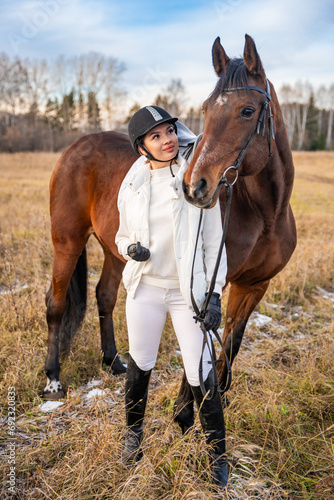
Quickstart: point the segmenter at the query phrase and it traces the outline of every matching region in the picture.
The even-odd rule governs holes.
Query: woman
[[[199,409],[200,420],[208,441],[212,444],[212,469],[215,483],[224,487],[228,479],[228,466],[225,460],[225,430],[223,413],[219,393],[212,400],[204,399],[200,387],[198,368],[202,350],[203,334],[198,323],[194,319],[190,294],[190,275],[200,213],[200,209],[186,202],[182,188],[183,176],[188,166],[186,161],[178,154],[177,119],[158,106],[146,106],[135,113],[129,123],[129,137],[134,150],[141,156],[131,168],[123,182],[118,201],[120,224],[116,239],[119,252],[128,261],[123,272],[123,280],[127,293],[126,311],[129,341],[129,357],[125,388],[126,420],[128,431],[122,456],[124,463],[133,463],[142,457],[141,442],[150,375],[156,361],[161,335],[169,312],[180,347],[186,375]],[[220,208],[218,202],[214,208],[204,211],[194,270],[193,294],[199,309],[204,300],[214,269],[222,232]],[[226,253],[224,249],[214,291],[204,321],[207,330],[217,329],[221,321],[220,298],[226,277]],[[203,374],[206,388],[210,388],[212,381],[209,352],[206,347],[203,358]]]

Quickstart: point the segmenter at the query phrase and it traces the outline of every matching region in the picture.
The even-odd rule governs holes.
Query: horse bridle
[[[222,394],[228,391],[232,381],[232,375],[231,364],[220,337],[216,331],[213,332],[224,353],[227,367],[228,375],[226,384],[224,389],[218,389],[219,385],[216,364],[224,360],[216,359],[216,355],[212,337],[206,330],[204,326],[204,320],[215,285],[221,258],[226,239],[232,196],[233,187],[238,177],[238,170],[255,136],[259,135],[262,127],[262,136],[264,136],[266,124],[265,123],[265,118],[269,107],[269,158],[272,154],[272,140],[275,140],[273,125],[273,116],[270,104],[271,97],[269,81],[266,78],[266,90],[256,86],[236,87],[232,87],[225,90],[225,92],[243,91],[254,90],[265,95],[266,99],[263,103],[255,129],[244,147],[240,152],[234,164],[224,171],[223,176],[219,182],[219,186],[225,184],[226,190],[226,205],[223,226],[223,233],[212,278],[205,302],[200,311],[193,296],[193,281],[196,250],[198,242],[203,214],[203,209],[201,209],[198,228],[191,273],[190,294],[193,307],[195,314],[195,322],[199,321],[203,334],[203,343],[202,352],[199,369],[199,374],[200,384],[203,395],[209,400],[215,397],[217,390]],[[203,357],[206,344],[210,353],[213,376],[213,388],[208,391],[204,384],[203,375]],[[235,179],[228,184],[226,175],[229,170],[235,170]]]
[[[253,90],[265,95],[266,99],[262,105],[258,120],[254,131],[246,144],[239,154],[234,164],[225,170],[222,178],[219,182],[219,185],[226,184],[226,175],[229,170],[235,170],[235,178],[232,185],[235,183],[238,177],[238,170],[244,158],[247,151],[255,136],[260,134],[261,128],[262,125],[262,137],[265,133],[266,124],[265,117],[269,108],[269,158],[272,154],[272,140],[275,140],[273,124],[273,116],[270,104],[271,97],[269,81],[266,78],[266,90],[263,89],[257,86],[235,87],[227,88],[224,92],[246,91]]]

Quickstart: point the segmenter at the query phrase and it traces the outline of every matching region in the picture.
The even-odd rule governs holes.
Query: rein
[[[266,100],[262,105],[260,113],[255,129],[244,147],[240,152],[234,164],[225,170],[222,177],[219,182],[219,186],[224,184],[226,189],[226,199],[224,220],[222,237],[210,286],[201,310],[198,307],[193,295],[193,289],[194,269],[196,253],[201,227],[203,216],[203,209],[201,209],[191,271],[190,290],[191,299],[194,311],[196,315],[193,319],[200,322],[200,327],[203,333],[203,343],[201,356],[199,366],[199,377],[201,390],[204,397],[208,400],[212,399],[216,396],[217,391],[222,394],[226,393],[230,387],[232,380],[232,373],[231,364],[226,352],[220,336],[215,329],[212,331],[219,343],[224,353],[227,367],[228,375],[226,384],[224,389],[220,389],[216,365],[224,359],[217,359],[212,336],[206,329],[204,325],[204,320],[207,310],[215,285],[221,258],[226,239],[233,191],[233,186],[236,182],[238,178],[238,170],[255,136],[259,135],[262,127],[262,136],[264,136],[265,130],[265,118],[269,107],[269,158],[272,154],[272,142],[275,138],[273,127],[273,117],[270,104],[271,96],[269,83],[266,78],[266,90],[256,86],[238,87],[226,88],[226,92],[254,90],[263,94],[266,96]],[[213,375],[213,388],[208,390],[205,386],[203,378],[203,359],[204,351],[206,346],[208,346]],[[235,170],[235,177],[231,184],[227,183],[226,173],[231,170]]]

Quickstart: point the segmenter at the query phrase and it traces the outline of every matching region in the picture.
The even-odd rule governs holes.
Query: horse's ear
[[[254,40],[247,34],[245,36],[246,42],[245,40],[244,55],[244,62],[250,74],[253,75],[260,76],[265,79],[265,74],[260,57],[259,57]]]
[[[217,76],[221,76],[222,72],[224,71],[227,64],[230,60],[228,56],[226,55],[225,51],[220,42],[220,37],[217,37],[214,43],[212,49],[212,53],[213,63]]]

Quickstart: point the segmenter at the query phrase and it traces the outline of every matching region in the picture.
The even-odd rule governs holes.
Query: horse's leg
[[[114,374],[126,373],[126,369],[119,359],[115,343],[113,320],[112,316],[117,297],[117,293],[121,278],[124,263],[108,251],[105,250],[105,258],[102,273],[98,284],[96,288],[96,294],[99,312],[101,335],[101,347],[103,354],[103,359],[106,364],[111,367]]]
[[[223,341],[227,356],[231,364],[239,350],[246,325],[250,315],[262,298],[268,288],[269,280],[250,287],[241,287],[232,282],[229,294],[226,315],[226,323],[223,337]],[[174,405],[174,419],[180,426],[184,434],[194,423],[193,395],[184,373],[180,390]],[[218,374],[221,388],[225,387],[227,379],[228,369],[224,353],[222,351],[219,356],[223,362],[218,364]]]
[[[43,392],[43,399],[61,399],[64,395],[59,378],[60,367],[59,360],[59,333],[60,325],[66,306],[66,296],[71,277],[75,269],[78,260],[85,246],[87,239],[79,238],[75,240],[69,240],[65,242],[54,243],[54,254],[52,276],[52,283],[46,297],[48,333],[48,346],[47,355],[45,363],[45,372],[47,376],[47,384]]]
[[[194,422],[194,398],[189,384],[186,377],[184,372],[178,396],[174,404],[174,421],[180,425],[183,435],[193,426]]]
[[[269,280],[250,286],[241,286],[234,283],[231,284],[226,311],[226,320],[223,337],[223,342],[227,357],[232,365],[233,361],[239,350],[242,340],[246,325],[250,315],[262,298],[268,288]],[[220,385],[222,389],[226,386],[228,371],[225,355],[222,350],[219,357],[222,361],[217,368]]]

